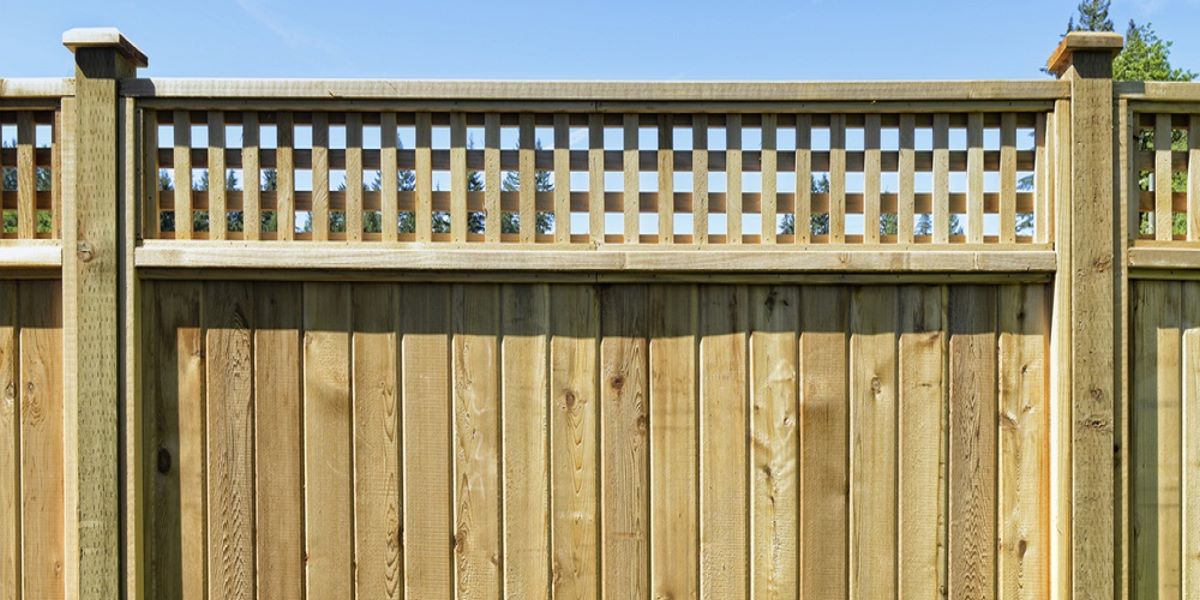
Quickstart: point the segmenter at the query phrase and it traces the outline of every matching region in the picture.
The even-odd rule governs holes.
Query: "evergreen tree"
[[[1071,17],[1068,24],[1067,32],[1080,31],[1097,31],[1108,32],[1113,31],[1113,23],[1109,16],[1111,0],[1082,0],[1077,6],[1078,24],[1075,16]]]
[[[829,231],[829,213],[810,214],[810,232],[815,235],[827,235]],[[810,175],[810,190],[814,193],[829,193],[829,180],[827,175],[823,175],[819,178]],[[779,234],[796,234],[795,214],[786,214],[779,226]]]
[[[542,211],[536,211],[536,233],[545,234],[552,232],[554,225],[554,218],[552,212]],[[554,190],[554,184],[550,171],[536,170],[534,180],[536,192],[549,192]],[[501,218],[501,233],[520,233],[520,214],[504,212]],[[501,183],[502,192],[517,192],[520,188],[520,180],[519,173],[510,171],[506,174]],[[543,149],[539,138],[535,142],[535,150],[541,151]]]
[[[1130,19],[1125,38],[1125,46],[1113,61],[1113,78],[1118,81],[1191,81],[1196,77],[1196,73],[1188,70],[1171,67],[1169,56],[1173,42],[1163,40],[1159,38],[1149,22],[1140,26]]]

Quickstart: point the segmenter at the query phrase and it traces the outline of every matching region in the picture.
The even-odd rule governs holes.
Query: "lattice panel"
[[[57,179],[59,168],[57,113],[52,111],[14,110],[0,110],[0,174],[3,180],[0,186],[3,220],[0,236],[5,239],[50,239],[59,237],[59,185]]]
[[[584,245],[617,244],[768,245],[781,244],[1029,244],[1049,241],[1048,115],[1042,113],[820,114],[381,113],[148,111],[144,111],[145,185],[144,237],[172,239],[317,240]]]
[[[1133,139],[1136,159],[1134,178],[1135,192],[1138,203],[1137,238],[1161,241],[1181,240],[1200,241],[1200,114],[1138,113],[1134,122],[1138,124]]]

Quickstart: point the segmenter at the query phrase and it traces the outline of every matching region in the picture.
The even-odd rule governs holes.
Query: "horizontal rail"
[[[40,98],[47,99],[74,96],[75,92],[75,83],[73,78],[14,78],[4,79],[0,78],[0,99],[29,98],[33,99]]]
[[[475,244],[468,247],[449,245],[437,248],[399,247],[391,251],[332,243],[301,245],[284,243],[188,242],[150,241],[135,250],[135,261],[138,268],[188,268],[406,270],[420,271],[479,270],[559,272],[566,271],[705,273],[710,272],[753,272],[774,273],[843,272],[904,273],[933,272],[987,272],[992,273],[1053,272],[1057,261],[1053,250],[995,250],[991,249],[941,251],[906,248],[883,251],[867,248],[855,250],[801,247],[784,250],[761,250],[744,247],[682,254],[677,250],[656,250],[633,247],[602,247],[593,251],[545,249],[536,246]]]
[[[0,269],[34,269],[59,268],[62,264],[62,249],[58,243],[48,243],[40,241],[22,240],[21,243],[6,243],[0,244]]]
[[[1114,92],[1117,97],[1131,101],[1162,102],[1200,102],[1200,82],[1119,82],[1114,84]]]
[[[613,101],[662,102],[669,101],[694,101],[707,103],[753,101],[801,102],[960,101],[997,100],[1055,100],[1069,97],[1069,85],[1062,81],[940,81],[918,82],[594,82],[572,81],[434,81],[209,79],[146,78],[121,80],[120,91],[123,95],[144,98],[219,98],[254,99],[269,97],[275,100],[290,99],[484,100],[527,101],[531,100],[600,102]]]

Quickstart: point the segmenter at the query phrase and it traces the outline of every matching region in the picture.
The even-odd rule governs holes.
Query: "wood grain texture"
[[[324,112],[315,112],[312,116],[311,134],[312,140],[311,161],[312,195],[310,217],[312,233],[315,240],[328,240],[330,232],[330,178],[329,147],[330,143],[329,116]]]
[[[1180,482],[1181,472],[1181,331],[1181,283],[1168,281],[1140,281],[1135,284],[1132,297],[1133,365],[1132,408],[1132,445],[1133,477],[1132,488],[1131,591],[1134,598],[1179,598],[1181,578]]]
[[[0,486],[0,596],[7,598],[21,598],[21,461],[20,376],[19,361],[20,357],[18,307],[18,283],[14,281],[0,282],[0,395]]]
[[[303,411],[302,388],[302,285],[293,283],[260,283],[254,289],[255,314],[254,319],[255,477],[257,566],[257,588],[260,597],[302,597],[304,586],[304,516],[302,422]]]
[[[254,308],[250,285],[240,283],[210,282],[205,285],[201,314],[205,337],[206,445],[208,504],[208,592],[210,597],[252,597],[255,593],[255,544],[253,350],[252,344]]]
[[[548,598],[550,594],[550,514],[549,413],[548,333],[550,322],[549,286],[540,284],[515,284],[502,286],[500,301],[502,307],[500,356],[503,486],[503,574],[505,595],[526,598]]]
[[[801,330],[799,356],[801,377],[800,390],[800,581],[802,598],[848,598],[848,462],[848,317],[849,295],[845,287],[811,287],[801,291]]]
[[[983,148],[983,114],[975,112],[968,114],[967,141],[968,162],[967,171],[967,190],[968,194],[966,235],[969,243],[978,243],[983,241],[984,213],[983,193],[984,181]]]
[[[397,599],[401,596],[402,566],[400,525],[403,513],[400,494],[400,417],[399,413],[397,320],[396,287],[386,284],[365,284],[352,289],[352,360],[354,475],[354,573],[356,597]]]
[[[996,516],[995,497],[997,414],[996,383],[996,297],[994,288],[978,286],[955,286],[950,290],[949,321],[950,428],[949,433],[949,590],[951,596],[990,598],[995,594],[995,550]]]
[[[750,538],[748,482],[750,422],[747,367],[748,323],[748,292],[745,286],[701,286],[699,304],[700,360],[700,593],[702,598],[745,598],[749,590]]]
[[[698,598],[697,547],[699,521],[698,470],[697,424],[698,420],[696,334],[696,290],[694,286],[652,286],[649,299],[649,417],[651,594],[655,597]]]
[[[1025,286],[1003,286],[998,289],[998,400],[999,406],[997,502],[997,578],[1000,598],[1043,598],[1048,595],[1049,457],[1046,444],[1049,422],[1048,416],[1046,342],[1048,317],[1045,287],[1038,285]]]
[[[64,566],[64,460],[62,358],[62,297],[58,281],[23,281],[19,284],[17,305],[20,322],[20,383],[21,515],[22,591],[26,598],[55,598],[65,595]]]
[[[950,227],[949,188],[949,116],[945,114],[935,114],[933,118],[932,140],[933,146],[933,203],[932,220],[933,226],[932,239],[934,244],[943,244],[948,242]]]
[[[1182,343],[1181,366],[1182,373],[1181,422],[1182,457],[1181,524],[1182,587],[1181,596],[1187,598],[1200,596],[1200,475],[1200,416],[1200,282],[1182,282],[1181,317]]]
[[[600,590],[599,486],[600,464],[599,425],[599,310],[597,294],[592,286],[550,286],[550,381],[551,391],[550,442],[552,525],[552,552],[551,578],[553,597],[580,600],[594,597]]]
[[[401,308],[403,395],[402,409],[403,480],[405,507],[403,518],[405,597],[449,598],[453,596],[452,561],[455,535],[451,511],[452,493],[450,337],[450,287],[442,284],[421,284],[402,288],[399,304]]]
[[[649,423],[647,335],[648,289],[644,286],[602,287],[601,304],[600,390],[601,426],[601,597],[643,597],[650,592],[649,517],[649,466],[648,435]]]
[[[352,474],[350,360],[351,289],[348,285],[332,283],[306,283],[303,290],[304,332],[303,366],[304,414],[304,449],[306,592],[308,597],[346,597],[352,594],[353,584]]]
[[[200,329],[202,285],[195,282],[165,282],[155,284],[152,294],[147,294],[145,304],[150,346],[159,350],[149,353],[144,373],[144,402],[155,407],[147,416],[154,419],[146,424],[158,468],[152,482],[146,524],[150,563],[147,569],[147,594],[192,600],[205,598],[207,582],[206,486],[204,444],[205,432],[203,340]]]
[[[899,330],[897,356],[898,385],[897,461],[898,539],[897,543],[898,589],[900,598],[927,598],[937,596],[945,584],[946,498],[946,473],[945,446],[947,439],[947,377],[945,361],[946,346],[944,288],[933,286],[902,287],[899,292]]]
[[[752,286],[749,290],[749,361],[751,416],[751,561],[752,597],[774,599],[796,598],[798,592],[799,518],[798,357],[800,290],[795,286]]]
[[[499,285],[454,285],[452,295],[452,356],[454,433],[453,437],[454,459],[454,543],[456,592],[461,597],[491,597],[500,595],[502,554],[500,506],[500,384],[498,336],[500,329],[500,310]]]
[[[850,461],[850,519],[849,524],[850,596],[879,598],[894,595],[896,587],[896,483],[897,461],[896,451],[897,377],[896,369],[897,289],[891,286],[869,287],[854,288],[851,297],[850,320],[850,379],[849,383]]]
[[[738,244],[742,243],[743,227],[743,160],[742,137],[742,116],[735,114],[726,116],[725,138],[726,146],[725,156],[726,160],[725,170],[726,178],[726,233],[729,243]]]

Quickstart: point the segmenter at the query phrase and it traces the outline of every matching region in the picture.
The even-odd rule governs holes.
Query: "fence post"
[[[1059,416],[1065,426],[1058,450],[1067,454],[1060,491],[1069,506],[1062,522],[1067,525],[1061,549],[1068,561],[1055,588],[1074,598],[1113,598],[1115,583],[1114,486],[1116,447],[1114,420],[1118,393],[1115,337],[1117,284],[1114,273],[1118,244],[1113,162],[1114,154],[1112,65],[1124,41],[1115,33],[1073,32],[1066,35],[1049,59],[1048,69],[1070,84],[1070,105],[1055,111],[1062,143],[1058,147],[1059,183],[1056,198],[1056,248],[1059,255],[1056,282],[1054,335],[1057,343]]]
[[[63,42],[75,55],[75,96],[64,105],[64,165],[72,165],[63,175],[63,259],[65,470],[66,509],[64,578],[67,598],[115,599],[120,595],[119,536],[119,457],[118,420],[120,349],[119,281],[123,240],[119,169],[122,132],[117,80],[136,76],[136,69],[147,65],[146,57],[116,29],[71,29],[63,34]]]

